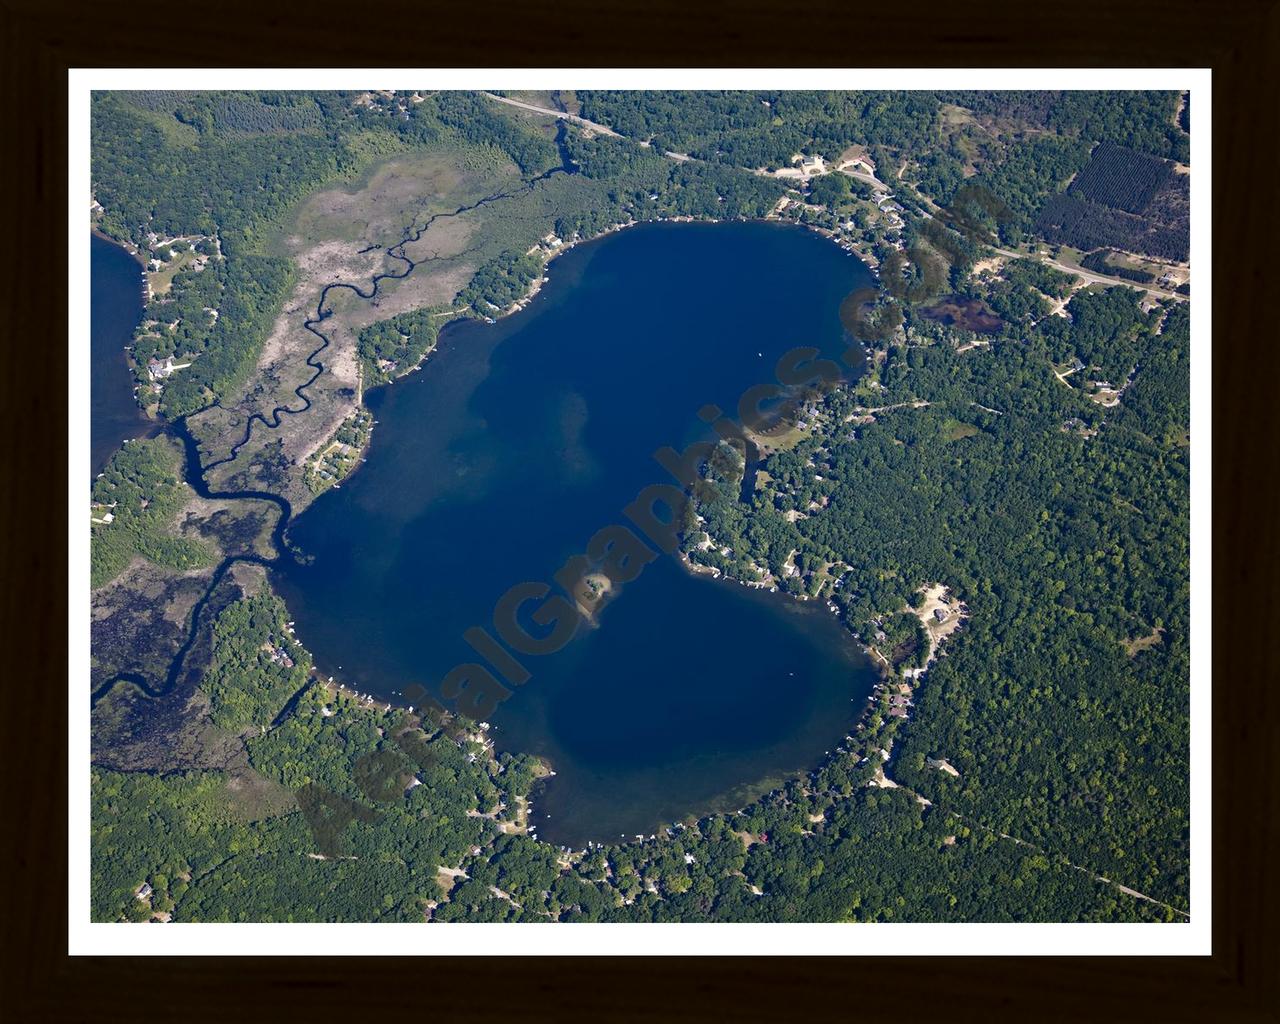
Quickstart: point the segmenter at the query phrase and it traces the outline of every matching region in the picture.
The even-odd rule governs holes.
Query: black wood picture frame
[[[1277,1020],[1280,1016],[1277,884],[1269,870],[1277,839],[1277,658],[1269,634],[1274,615],[1280,441],[1273,418],[1276,360],[1273,295],[1280,4],[1267,2],[1129,4],[1092,0],[1063,5],[915,3],[894,8],[829,3],[794,10],[759,2],[692,7],[676,1],[445,6],[390,0],[365,9],[330,3],[274,8],[244,0],[140,8],[46,0],[5,0],[0,6],[0,98],[5,108],[3,313],[8,341],[0,384],[7,470],[3,551],[5,697],[0,722],[4,760],[4,955],[0,1015],[20,1021],[261,1018],[282,1013],[328,1018],[392,1011],[437,1019],[509,1017],[682,1020],[724,1015],[743,1020],[870,1015],[935,1020]],[[66,955],[68,610],[85,608],[82,595],[68,592],[66,547],[66,263],[67,69],[106,66],[841,67],[1212,67],[1213,75],[1214,322],[1213,439],[1214,632],[1213,955],[1199,958],[858,958],[541,959],[101,958]],[[1135,952],[1141,952],[1144,929],[1132,925]],[[713,950],[715,926],[701,926]]]

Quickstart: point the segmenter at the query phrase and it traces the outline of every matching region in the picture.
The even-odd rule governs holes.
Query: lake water
[[[122,248],[91,233],[91,375],[90,446],[92,475],[99,473],[124,440],[151,435],[157,426],[138,409],[133,394],[134,380],[127,363],[124,351],[143,313],[142,268],[135,258]]]
[[[872,281],[864,265],[816,234],[789,226],[758,224],[644,225],[577,248],[552,263],[549,282],[526,311],[494,324],[466,322],[448,327],[422,371],[367,396],[377,422],[366,465],[295,520],[289,536],[312,560],[281,567],[272,575],[320,669],[361,690],[395,700],[410,682],[434,689],[450,667],[479,659],[460,637],[473,624],[492,629],[494,603],[512,584],[549,579],[600,527],[626,521],[622,510],[645,485],[670,481],[652,453],[706,436],[696,412],[709,401],[732,411],[746,388],[772,382],[777,356],[798,345],[815,345],[834,358],[846,347],[838,312],[843,297]],[[688,574],[676,560],[663,555],[607,604],[597,622],[554,656],[521,658],[533,676],[490,716],[498,748],[543,754],[558,772],[537,794],[533,818],[541,838],[572,845],[651,832],[663,822],[735,806],[789,774],[813,766],[848,732],[875,680],[875,670],[825,607]]]

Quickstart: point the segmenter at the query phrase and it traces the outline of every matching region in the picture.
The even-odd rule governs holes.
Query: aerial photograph
[[[72,234],[88,235],[87,288],[89,401],[72,481],[75,530],[91,534],[78,614],[87,643],[85,775],[89,923],[1140,923],[1191,924],[1191,338],[1191,90],[521,90],[95,90],[89,101],[89,196],[73,181]]]

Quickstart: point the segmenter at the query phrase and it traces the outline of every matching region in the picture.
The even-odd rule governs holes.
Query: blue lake
[[[96,476],[124,440],[151,435],[158,427],[138,409],[133,394],[133,377],[124,354],[144,309],[141,266],[131,254],[116,244],[91,233],[90,318],[91,402],[91,471]]]
[[[492,629],[494,603],[515,583],[547,580],[601,528],[626,521],[622,510],[646,485],[671,481],[652,453],[708,436],[696,413],[709,402],[734,411],[744,390],[773,382],[777,357],[798,345],[817,346],[834,359],[846,348],[839,304],[853,289],[874,283],[864,265],[818,235],[789,225],[740,224],[640,226],[576,248],[552,263],[549,281],[526,311],[491,325],[473,321],[449,326],[421,371],[367,396],[377,422],[365,466],[294,520],[289,537],[311,560],[277,567],[272,576],[321,670],[360,690],[396,700],[411,682],[435,690],[449,668],[478,659],[461,635],[471,625]],[[653,832],[662,823],[736,806],[795,772],[814,766],[848,732],[875,680],[875,669],[825,607],[690,574],[673,557],[662,556],[613,596],[595,622],[555,655],[520,658],[532,677],[489,717],[498,747],[542,754],[558,773],[536,793],[533,820],[541,838],[571,845]]]

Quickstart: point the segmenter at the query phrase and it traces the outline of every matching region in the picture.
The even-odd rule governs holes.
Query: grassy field
[[[948,417],[941,426],[944,439],[948,441],[954,441],[978,435],[980,431],[978,427],[968,423],[964,423]]]
[[[193,264],[197,258],[197,254],[191,250],[189,246],[185,246],[163,265],[159,270],[147,273],[147,279],[152,295],[157,296],[166,294],[172,286],[174,277],[180,272]]]

